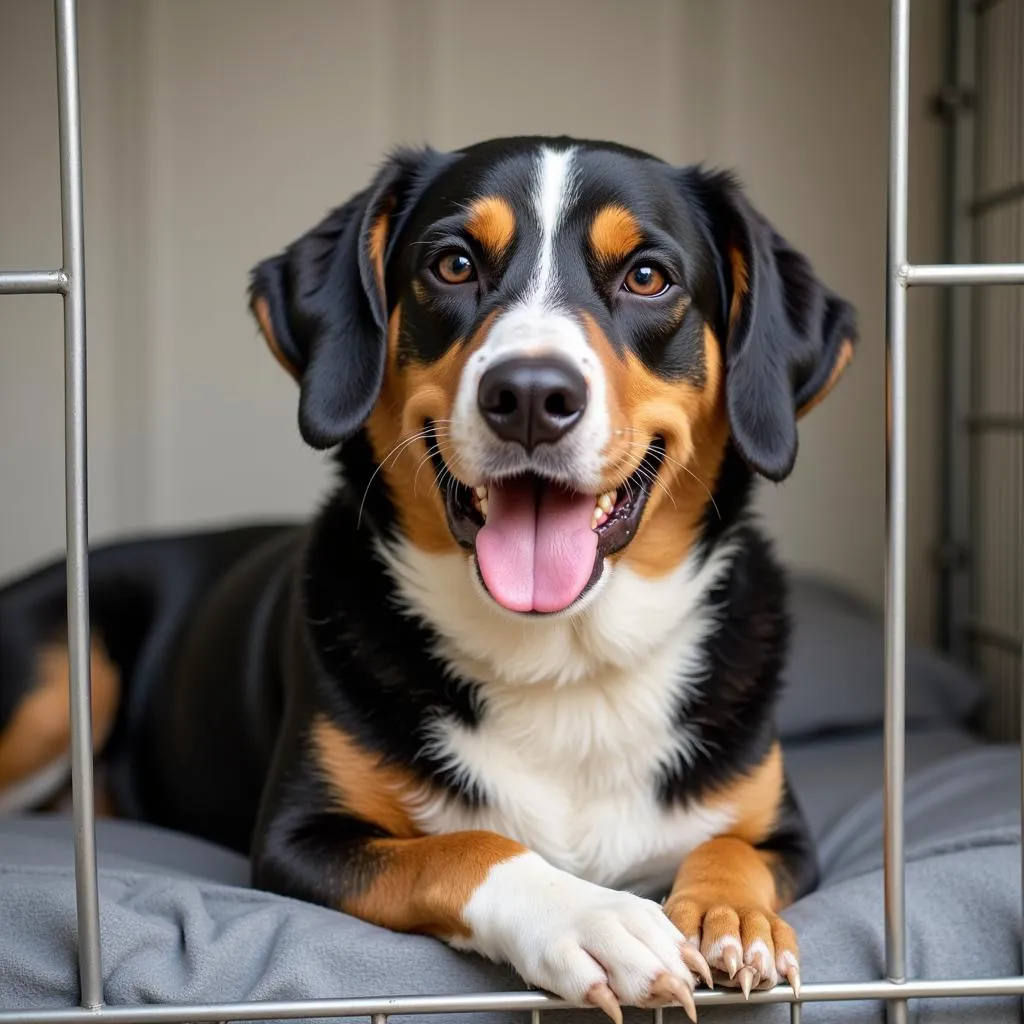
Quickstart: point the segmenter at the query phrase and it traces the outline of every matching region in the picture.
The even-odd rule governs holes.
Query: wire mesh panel
[[[992,689],[988,732],[998,739],[1017,738],[1020,719],[1024,594],[1024,299],[1020,290],[981,286],[973,299],[971,403],[967,424],[972,446],[970,493],[972,499],[970,616],[967,623],[971,660]],[[975,259],[987,262],[1024,261],[1024,0],[1001,0],[979,6],[976,15],[975,169],[975,198],[970,208]]]
[[[59,270],[0,273],[0,293],[53,293],[63,295],[65,310],[68,599],[78,952],[81,986],[79,1008],[0,1011],[0,1024],[72,1024],[77,1021],[168,1022],[282,1019],[301,1017],[369,1017],[374,1024],[405,1014],[517,1011],[539,1024],[541,1011],[566,1005],[539,993],[486,993],[446,996],[191,1005],[103,1006],[97,870],[93,815],[88,608],[83,220],[75,0],[55,0],[58,74],[64,266]],[[886,1000],[892,1021],[906,1021],[907,1000],[946,997],[1024,996],[1024,977],[922,981],[907,977],[903,831],[905,702],[907,426],[906,390],[907,290],[911,285],[1024,285],[1020,248],[1020,120],[1010,127],[1009,156],[989,139],[981,181],[1017,219],[986,225],[988,210],[977,209],[979,246],[994,262],[917,267],[907,260],[910,47],[909,30],[910,0],[892,0],[891,110],[887,289],[888,317],[887,546],[886,593],[885,878],[886,980],[804,984],[799,1000],[788,985],[750,995],[751,1003],[792,1003],[791,1019],[799,1022],[801,1002]],[[1020,289],[983,289],[979,317],[992,341],[980,343],[989,361],[979,368],[978,415],[1007,418],[1020,414],[1024,393]],[[980,577],[996,596],[1009,596],[1018,619],[989,626],[1019,632],[1021,611],[1021,518],[1022,457],[1018,425],[1012,477],[1003,451],[984,455],[977,463],[999,489],[989,529],[1004,532],[1002,548],[986,535],[992,575]],[[985,88],[995,111],[982,117],[1002,118],[1005,106],[1021,103],[1021,0],[991,0],[972,5],[983,19],[1010,18],[1008,25],[994,21],[980,33],[1007,67],[1016,67],[1014,81],[992,77]],[[744,1002],[739,990],[699,991],[699,1006]],[[994,422],[981,430],[977,433],[996,433]],[[663,1014],[654,1010],[653,1021],[662,1024]]]

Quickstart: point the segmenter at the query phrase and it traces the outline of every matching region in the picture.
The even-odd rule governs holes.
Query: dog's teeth
[[[596,506],[593,510],[592,517],[591,528],[596,529],[603,517],[602,510]]]
[[[614,509],[615,501],[615,493],[610,491],[600,495],[597,500],[597,505],[606,515],[610,515]]]
[[[479,508],[482,516],[486,521],[488,514],[488,499],[484,496],[479,498]]]
[[[475,488],[475,493],[478,499],[486,499],[488,495],[488,487],[480,485]]]

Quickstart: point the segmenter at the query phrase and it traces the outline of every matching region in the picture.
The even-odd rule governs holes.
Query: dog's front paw
[[[771,989],[784,977],[799,997],[800,984],[798,943],[793,929],[781,918],[770,912],[721,904],[703,905],[692,900],[683,899],[665,906],[666,914],[691,943],[697,944],[717,980],[726,987],[739,987],[747,997],[752,989]]]
[[[686,944],[682,935],[655,902],[584,881],[553,867],[532,853],[495,867],[465,909],[464,916],[472,931],[472,938],[463,944],[488,956],[509,962],[530,985],[541,987],[575,1004],[590,1002],[621,1024],[621,1004],[647,1008],[678,1003],[695,1022],[696,1011],[692,993],[695,987],[694,970],[710,982],[710,970],[696,948]]]

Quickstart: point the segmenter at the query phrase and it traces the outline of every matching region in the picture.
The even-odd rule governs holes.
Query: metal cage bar
[[[65,465],[68,645],[72,755],[72,778],[80,998],[83,1007],[93,1011],[103,1005],[97,862],[96,858],[92,742],[88,573],[86,351],[83,185],[76,0],[54,0],[63,268],[59,270],[0,273],[0,294],[56,293],[63,295],[65,364]]]
[[[894,0],[891,7],[890,128],[889,144],[887,318],[887,383],[886,590],[884,777],[884,893],[886,969],[889,980],[898,985],[906,981],[904,811],[905,746],[906,534],[907,479],[906,352],[907,297],[905,275],[907,259],[909,160],[910,0]],[[904,1024],[908,1015],[905,1001],[894,1001],[887,1006],[890,1024]]]
[[[94,828],[89,658],[86,439],[86,360],[81,137],[75,0],[54,0],[59,100],[63,269],[0,273],[0,294],[60,294],[64,297],[65,371],[67,568],[75,844],[75,874],[81,1007],[62,1009],[0,1011],[0,1024],[76,1024],[84,1020],[125,1024],[171,1024],[175,1022],[282,1019],[301,1017],[370,1017],[373,1024],[384,1024],[392,1015],[505,1011],[530,1012],[532,1024],[539,1024],[540,1011],[568,1006],[562,1001],[537,992],[483,993],[449,996],[104,1007],[103,1003],[97,867]],[[885,850],[886,980],[857,983],[806,983],[798,1000],[789,985],[751,994],[750,1003],[791,1003],[791,1020],[799,1022],[803,1002],[870,1000],[886,1002],[892,1021],[906,1020],[908,1000],[921,998],[1024,996],[1024,977],[922,981],[907,978],[904,841],[907,439],[907,289],[919,285],[1023,284],[1024,265],[912,265],[907,249],[910,49],[910,0],[891,0],[891,104],[887,279],[886,599]],[[695,994],[700,1007],[744,1002],[740,992],[719,989]],[[654,1011],[654,1024],[661,1024],[662,1011]]]

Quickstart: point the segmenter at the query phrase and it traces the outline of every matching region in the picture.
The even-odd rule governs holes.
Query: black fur
[[[95,627],[123,674],[127,694],[106,757],[115,802],[127,816],[188,831],[252,854],[257,885],[336,907],[368,885],[381,863],[370,842],[384,837],[379,827],[336,809],[307,744],[313,716],[325,715],[363,748],[475,806],[487,797],[461,783],[423,744],[428,713],[446,712],[472,728],[486,710],[485,696],[473,680],[456,680],[433,648],[432,626],[397,612],[395,587],[373,545],[400,532],[398,514],[364,428],[384,380],[388,317],[400,301],[405,311],[398,358],[429,365],[523,291],[533,268],[514,253],[493,266],[475,249],[480,275],[472,287],[432,287],[429,262],[457,232],[469,198],[496,191],[522,207],[537,139],[489,142],[454,155],[402,150],[386,162],[369,187],[251,275],[252,301],[266,303],[277,348],[300,380],[299,421],[303,437],[315,448],[336,448],[342,478],[310,526],[283,524],[118,544],[93,552],[91,597]],[[721,624],[706,644],[711,676],[694,701],[664,711],[697,731],[699,755],[694,765],[665,774],[657,788],[664,803],[691,801],[759,764],[775,738],[773,715],[788,636],[784,574],[748,514],[755,474],[780,481],[796,459],[796,415],[831,376],[840,344],[854,338],[853,311],[817,281],[810,267],[747,202],[733,179],[694,168],[679,170],[643,153],[604,143],[582,143],[578,160],[580,207],[556,254],[564,303],[593,316],[616,349],[632,349],[649,369],[665,378],[704,382],[703,331],[710,324],[723,346],[732,439],[703,517],[700,549],[705,558],[727,537],[737,552],[711,599],[723,609]],[[0,732],[32,683],[33,658],[41,645],[58,633],[64,614],[63,566],[54,565],[0,592]],[[680,323],[665,319],[670,299],[641,303],[618,293],[625,268],[596,267],[582,242],[587,216],[611,201],[627,204],[646,228],[643,255],[664,264],[691,303]],[[774,832],[761,845],[779,855],[779,883],[797,897],[816,881],[813,851],[793,796],[786,790]],[[387,216],[383,293],[379,287],[369,237],[379,217]],[[748,285],[734,278],[734,250],[741,255]],[[518,241],[538,229],[524,217],[517,224]],[[412,294],[415,280],[433,291],[425,304]],[[729,324],[735,296],[740,315]]]

